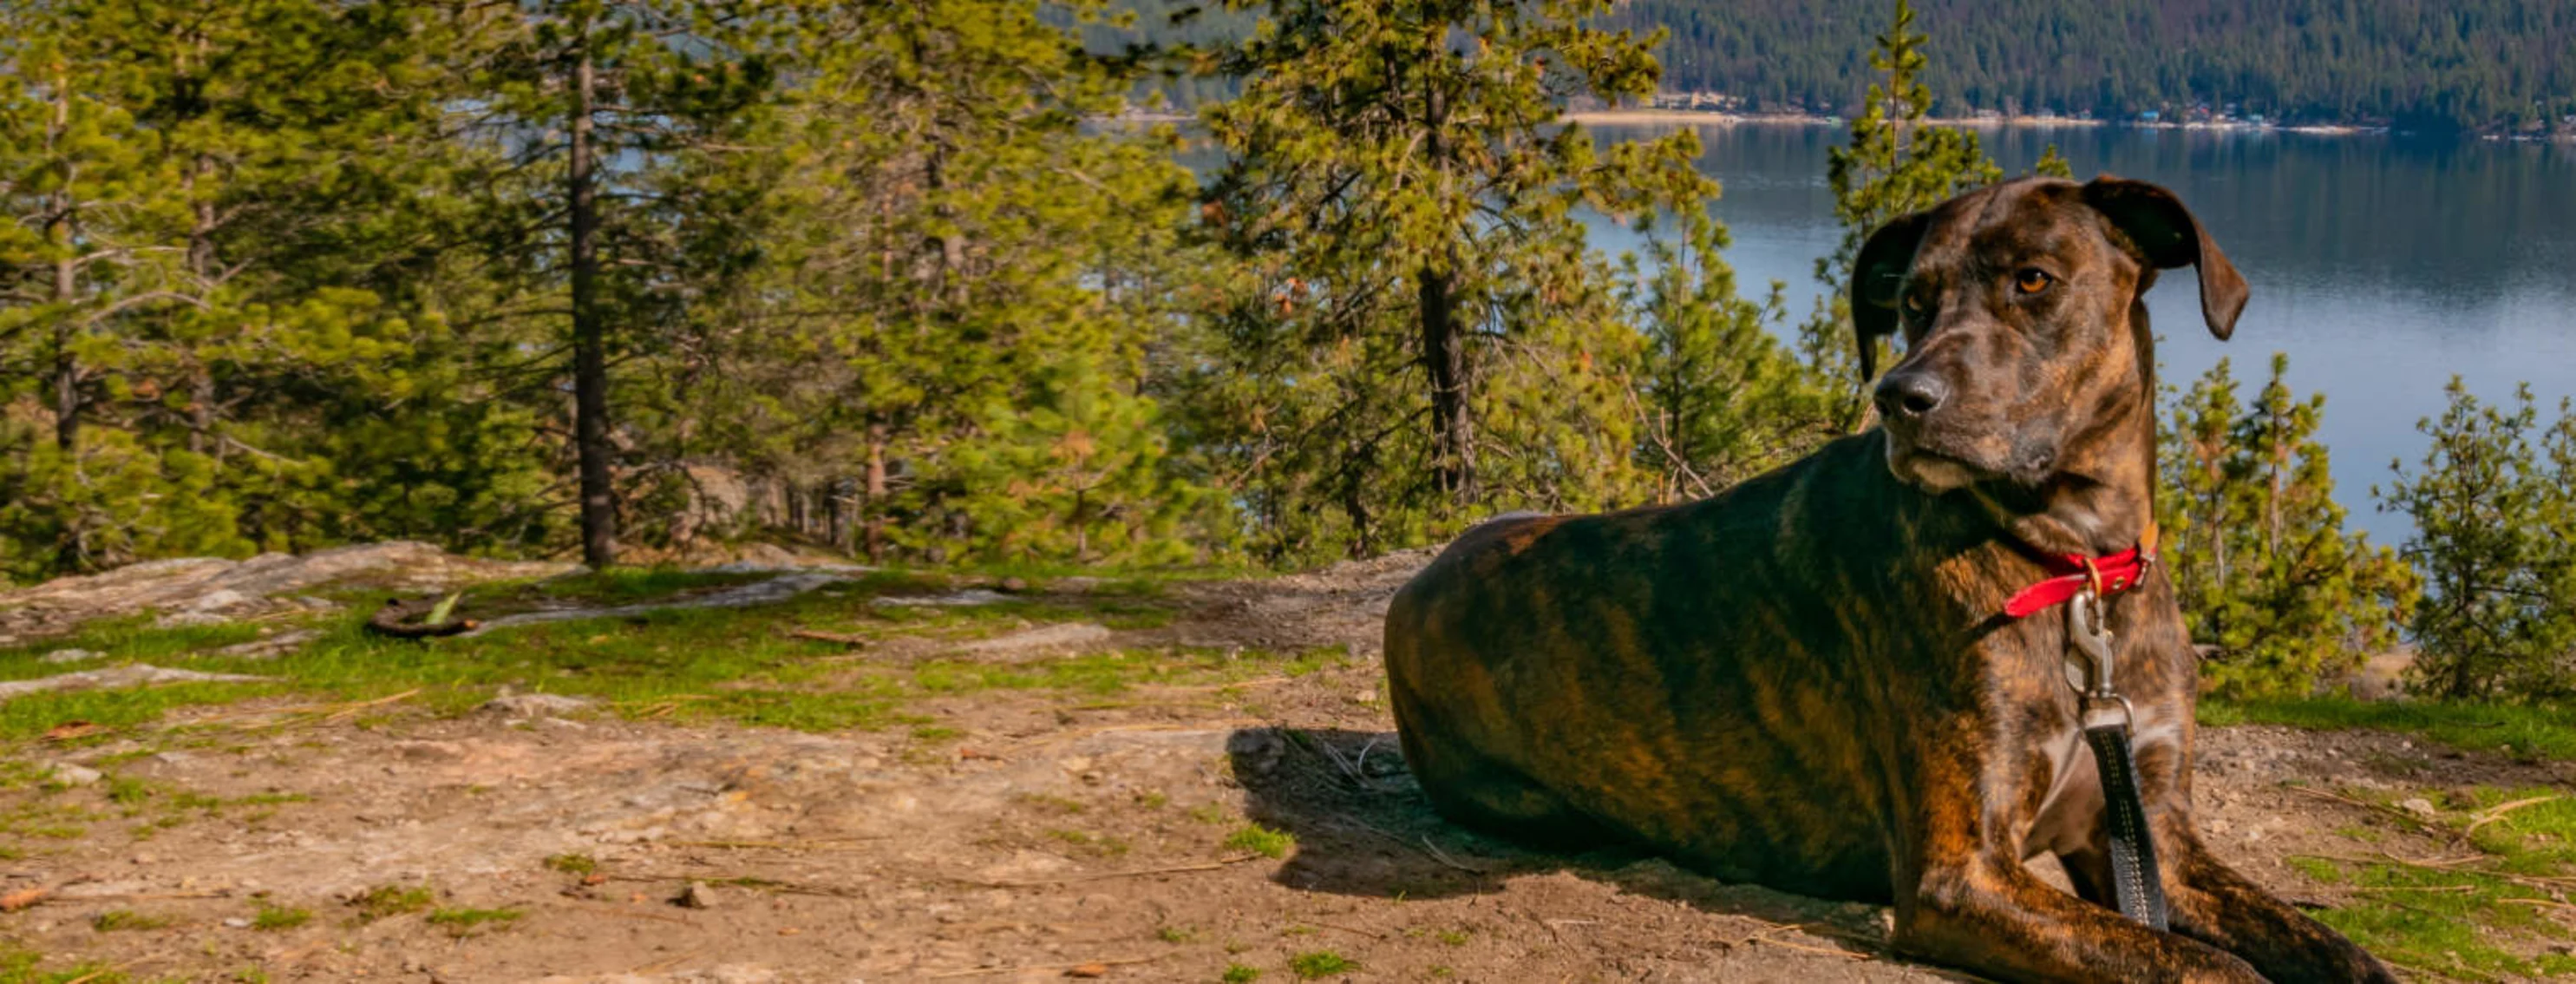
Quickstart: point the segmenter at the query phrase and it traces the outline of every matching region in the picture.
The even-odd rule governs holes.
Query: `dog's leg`
[[[2362,982],[2394,984],[2397,979],[2388,968],[2348,939],[2251,882],[2216,858],[2201,842],[2186,819],[2170,813],[2161,818],[2157,832],[2174,930],[2244,958],[2271,980],[2285,984]]]
[[[2248,963],[2207,944],[2151,929],[2044,883],[2016,860],[1979,855],[1935,865],[1924,873],[1917,890],[1899,899],[1892,942],[1901,953],[1962,967],[2004,980],[2044,982],[2260,984],[2263,980]]]
[[[1949,741],[1934,740],[1934,747],[1969,750],[1970,754],[1929,757],[1916,766],[1921,800],[1913,812],[1918,825],[1899,852],[1893,945],[1899,952],[1957,966],[2003,980],[2120,984],[2162,982],[2201,984],[2262,984],[2264,979],[2245,961],[2209,944],[2151,928],[2047,884],[2022,863],[2017,837],[2004,836],[2014,824],[2008,815],[1988,808],[1982,779],[1987,772],[1972,725],[1959,727]]]

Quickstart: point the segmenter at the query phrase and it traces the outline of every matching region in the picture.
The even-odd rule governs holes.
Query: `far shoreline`
[[[2306,136],[2376,136],[2394,133],[2389,127],[2354,124],[2303,124],[2286,126],[2240,122],[2152,122],[2052,116],[1987,116],[1963,118],[1929,118],[1925,125],[1982,130],[2021,129],[2045,130],[2114,128],[2258,135],[2291,134]],[[1565,122],[1589,125],[1682,125],[1712,127],[1751,126],[1839,127],[1847,124],[1843,117],[1806,114],[1746,114],[1696,110],[1631,108],[1566,112],[1559,118]],[[2510,139],[2464,132],[2462,139]]]

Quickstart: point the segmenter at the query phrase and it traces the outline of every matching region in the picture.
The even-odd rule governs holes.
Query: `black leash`
[[[2081,713],[2088,720],[2097,709],[2105,712],[2103,724],[2085,724],[2082,733],[2094,756],[2102,789],[2114,907],[2123,915],[2160,931],[2168,929],[2168,909],[2133,756],[2130,729],[2134,709],[2112,687],[2112,634],[2104,623],[2100,594],[2089,587],[2068,603],[2068,673],[2079,694]]]

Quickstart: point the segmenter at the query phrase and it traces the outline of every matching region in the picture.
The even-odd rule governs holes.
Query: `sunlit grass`
[[[38,662],[43,653],[75,644],[107,654],[94,666],[148,659],[160,665],[267,677],[270,682],[31,694],[0,704],[0,741],[26,740],[73,720],[98,725],[93,740],[159,719],[174,709],[275,696],[297,703],[353,703],[409,693],[404,705],[449,715],[468,711],[503,691],[553,693],[595,699],[607,714],[677,722],[725,721],[815,731],[937,724],[902,712],[908,701],[997,690],[1056,691],[1093,698],[1151,685],[1216,685],[1274,675],[1302,675],[1345,657],[1338,649],[1281,654],[1200,649],[1109,652],[1004,664],[959,659],[875,660],[846,642],[798,637],[799,629],[847,639],[970,641],[1047,623],[1092,622],[1120,631],[1169,625],[1184,609],[1159,580],[1140,578],[971,606],[880,605],[878,598],[943,593],[956,582],[942,574],[896,571],[864,574],[773,604],[734,609],[664,608],[633,614],[497,628],[473,637],[394,641],[363,631],[367,595],[352,595],[347,611],[305,620],[321,634],[295,651],[264,660],[212,656],[214,649],[259,637],[255,626],[155,629],[141,618],[104,623],[73,638],[0,650],[0,678],[37,676],[67,668]],[[571,604],[605,607],[675,599],[761,580],[765,576],[646,569],[481,587],[469,592],[461,611],[470,616]]]
[[[2341,697],[2258,700],[2202,700],[2198,718],[2203,725],[2271,724],[2313,729],[2363,728],[2420,735],[2465,751],[2505,751],[2528,760],[2576,760],[2576,713],[2552,707],[2419,701],[2393,702],[2364,702]]]

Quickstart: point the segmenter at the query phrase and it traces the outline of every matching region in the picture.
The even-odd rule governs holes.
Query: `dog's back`
[[[1857,706],[1876,702],[1850,655],[1887,629],[1867,613],[1886,586],[1897,502],[1875,434],[1839,440],[1817,454],[1704,501],[1595,516],[1499,518],[1468,531],[1400,592],[1389,611],[1386,656],[1393,702],[1408,760],[1431,801],[1453,819],[1518,837],[1577,842],[1611,837],[1642,842],[1720,874],[1838,898],[1884,899],[1888,883],[1886,846],[1851,814],[1887,810],[1874,775],[1891,764],[1850,722]]]

